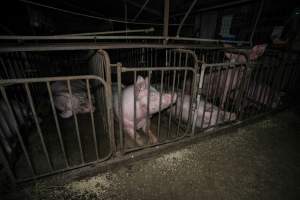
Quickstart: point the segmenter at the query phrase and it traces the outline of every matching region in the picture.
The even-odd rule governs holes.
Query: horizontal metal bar
[[[73,44],[75,43],[43,43],[45,44],[39,43],[39,45],[33,44],[27,44],[22,46],[18,45],[9,44],[0,46],[0,52],[4,52],[27,51],[54,51],[58,50],[62,51],[75,50],[89,50],[108,49],[112,49],[147,48],[162,48],[166,49],[175,48],[183,48],[196,49],[198,48],[210,50],[217,49],[224,49],[224,47],[216,46],[211,46],[200,44],[188,44],[184,43],[170,44],[164,45],[160,43],[153,43],[149,44],[141,43],[134,43],[120,42],[116,43],[116,42],[97,43],[93,42],[84,42]]]
[[[145,29],[126,30],[117,31],[113,31],[97,32],[81,33],[70,34],[66,34],[56,35],[59,36],[85,36],[102,35],[116,34],[123,33],[138,33],[143,32],[147,33],[155,31],[155,30],[152,26],[151,28]]]
[[[185,41],[206,42],[211,42],[224,43],[222,42],[231,43],[240,43],[247,44],[250,42],[248,41],[234,41],[222,40],[210,39],[206,39],[187,37],[173,37],[153,36],[122,36],[124,35],[118,36],[66,36],[62,35],[46,36],[34,36],[14,35],[0,35],[0,40],[129,40],[127,39],[136,40],[146,40],[144,39],[151,40],[164,40]]]
[[[7,85],[23,83],[35,83],[39,82],[56,81],[63,81],[70,80],[87,79],[95,79],[100,81],[104,86],[106,89],[106,82],[101,78],[97,76],[93,75],[83,75],[81,76],[71,76],[53,77],[48,77],[34,78],[18,79],[14,79],[0,80],[0,85]]]
[[[60,173],[69,171],[81,168],[88,166],[92,166],[98,163],[103,162],[107,160],[112,156],[112,152],[108,152],[110,153],[105,157],[100,160],[93,161],[84,163],[85,164],[81,164],[67,168],[57,170],[46,173],[32,177],[20,179],[17,180],[17,183],[21,183],[33,180],[37,180],[37,179]]]
[[[122,72],[139,71],[180,71],[189,70],[195,72],[193,71],[197,70],[191,67],[174,67],[176,66],[172,67],[172,66],[170,67],[148,67],[138,68],[136,67],[132,68],[122,67]]]

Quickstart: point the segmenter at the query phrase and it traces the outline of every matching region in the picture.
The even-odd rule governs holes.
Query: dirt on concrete
[[[181,199],[263,199],[300,199],[300,113],[296,110],[288,110],[266,118],[258,122],[235,130],[227,134],[217,136],[186,147],[182,149],[155,157],[130,163],[90,178],[79,180],[63,185],[50,185],[45,182],[39,182],[33,187],[26,189],[31,199],[58,199],[126,199],[130,200],[139,199],[170,199],[174,200]]]

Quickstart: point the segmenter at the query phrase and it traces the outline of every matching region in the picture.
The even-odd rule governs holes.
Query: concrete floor
[[[186,147],[180,150],[121,166],[96,176],[60,186],[52,185],[45,183],[40,183],[31,188],[27,189],[31,199],[128,199],[132,200],[137,199],[223,199],[300,199],[300,114],[299,109],[285,111],[266,118],[256,123],[238,129],[227,134],[217,136]]]

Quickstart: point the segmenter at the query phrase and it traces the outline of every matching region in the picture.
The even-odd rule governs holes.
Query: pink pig
[[[84,82],[80,80],[75,80],[77,81],[71,81],[71,86],[72,94],[71,96],[68,90],[67,83],[62,81],[58,81],[51,84],[51,88],[53,95],[54,104],[57,109],[61,111],[59,115],[63,118],[68,118],[72,116],[74,111],[75,114],[79,113],[83,113],[94,112],[96,108],[92,105],[90,105],[89,100],[87,94],[85,82]],[[94,99],[94,98],[92,94],[91,95],[91,100],[93,103]]]
[[[250,50],[243,51],[247,56],[248,58],[244,57],[246,56],[242,54],[237,54],[233,53],[225,52],[225,56],[230,60],[230,62],[246,63],[248,59],[251,61],[258,59],[258,57],[262,56],[267,46],[267,44],[262,44],[260,45],[256,45]],[[227,48],[231,48],[232,46],[228,44],[224,44],[224,47]]]
[[[196,111],[192,111],[192,117],[195,113],[197,116],[196,127],[201,127],[206,128],[210,126],[216,125],[229,120],[229,116],[230,116],[230,120],[236,120],[237,118],[236,114],[234,113],[227,112],[222,110],[208,102],[204,103],[203,96],[199,103],[198,108]],[[177,118],[182,117],[181,118],[183,122],[187,122],[188,121],[189,113],[191,108],[190,103],[191,98],[189,95],[185,95],[182,99],[179,95],[177,99],[176,106],[171,107],[171,114]],[[196,108],[196,103],[192,103],[192,107]],[[202,120],[203,117],[203,122]],[[180,115],[181,112],[181,116]]]
[[[150,92],[149,89],[149,82],[148,77],[144,79],[142,76],[138,76],[135,87],[132,85],[125,88],[122,92],[122,116],[120,116],[119,109],[118,93],[114,92],[113,96],[114,108],[115,113],[118,119],[122,119],[123,124],[123,128],[126,134],[134,141],[134,89],[136,92],[136,130],[141,129],[146,133],[147,120],[149,120],[150,125],[150,119],[152,114],[159,112],[159,107],[163,110],[170,106],[176,99],[176,95],[173,96],[173,102],[171,101],[172,97],[171,93],[163,93],[161,97],[161,107],[159,105],[160,101],[160,93],[154,88],[150,86]],[[148,133],[151,143],[157,143],[158,141],[157,137],[155,136],[150,129]],[[139,146],[143,144],[141,136],[136,132],[136,142]],[[148,96],[149,94],[149,114],[147,118],[147,112]]]

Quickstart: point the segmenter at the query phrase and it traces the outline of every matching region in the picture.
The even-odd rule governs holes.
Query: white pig
[[[217,71],[210,73],[206,73],[203,84],[203,90],[204,94],[211,97],[214,95],[217,97],[221,98],[221,108],[224,108],[226,100],[230,90],[234,90],[240,86],[241,82],[242,76],[244,76],[246,72],[245,66],[233,66],[228,69],[221,69],[220,73]],[[254,46],[251,50],[247,50],[246,53],[250,61],[254,61],[259,57],[263,55],[267,45],[263,44]],[[230,62],[235,63],[235,62],[242,63],[247,63],[247,58],[242,54],[238,54],[225,52],[225,56],[229,59]],[[225,47],[233,47],[230,45],[224,44]],[[219,85],[217,84],[219,81]]]
[[[251,61],[257,60],[260,56],[262,56],[267,46],[267,44],[262,44],[260,45],[255,45],[251,50],[247,50],[243,51],[246,55],[247,56],[246,58],[244,54],[240,54],[225,52],[225,56],[231,61],[229,62],[236,63],[234,62],[242,63],[246,63],[248,59]],[[232,46],[228,44],[224,44],[224,47],[229,48],[233,47]]]
[[[76,81],[71,81],[71,85],[72,95],[69,93],[66,81],[57,81],[52,84],[51,85],[51,89],[53,94],[54,104],[57,109],[61,111],[59,115],[63,118],[68,118],[72,116],[74,111],[75,114],[80,113],[87,113],[92,111],[93,112],[95,111],[95,107],[92,105],[90,105],[86,88],[86,85],[84,81],[80,80],[74,80]],[[94,98],[92,94],[91,93],[91,98],[93,104]]]
[[[206,128],[210,126],[216,125],[225,121],[228,121],[230,115],[230,120],[235,120],[236,118],[236,114],[234,113],[226,112],[222,110],[208,102],[205,103],[204,99],[200,99],[199,106],[197,110],[192,112],[191,117],[195,113],[197,116],[196,127],[201,127]],[[177,101],[175,106],[172,107],[171,110],[172,115],[179,119],[180,115],[180,112],[182,112],[181,117],[183,118],[181,118],[183,122],[187,122],[188,120],[190,109],[190,105],[191,96],[189,95],[184,95],[183,99],[183,103],[180,102],[182,102],[182,98],[178,95]],[[192,108],[196,108],[196,103],[192,103]],[[190,118],[190,124],[192,120]],[[203,119],[203,125],[202,122],[202,117]],[[205,106],[205,111],[204,108],[204,104]],[[219,113],[218,115],[218,111],[219,109]]]
[[[152,132],[149,127],[149,131],[150,132],[146,133],[146,128],[147,120],[149,120],[150,125],[150,119],[152,114],[159,112],[160,94],[156,89],[150,86],[150,92],[149,89],[149,82],[148,77],[144,79],[142,76],[138,76],[135,87],[132,85],[126,87],[122,92],[122,116],[120,116],[119,109],[119,104],[118,93],[114,92],[113,95],[113,103],[114,111],[118,119],[118,120],[122,120],[124,132],[134,141],[134,89],[136,92],[136,130],[142,129],[145,133],[149,135],[150,142],[153,144],[158,142],[157,138]],[[161,110],[165,109],[175,102],[176,98],[175,94],[173,98],[173,103],[171,100],[173,96],[169,93],[163,93],[161,99]],[[136,131],[136,140],[135,142],[139,145],[144,145],[141,137]],[[148,119],[147,116],[148,95],[149,93],[149,114]]]

